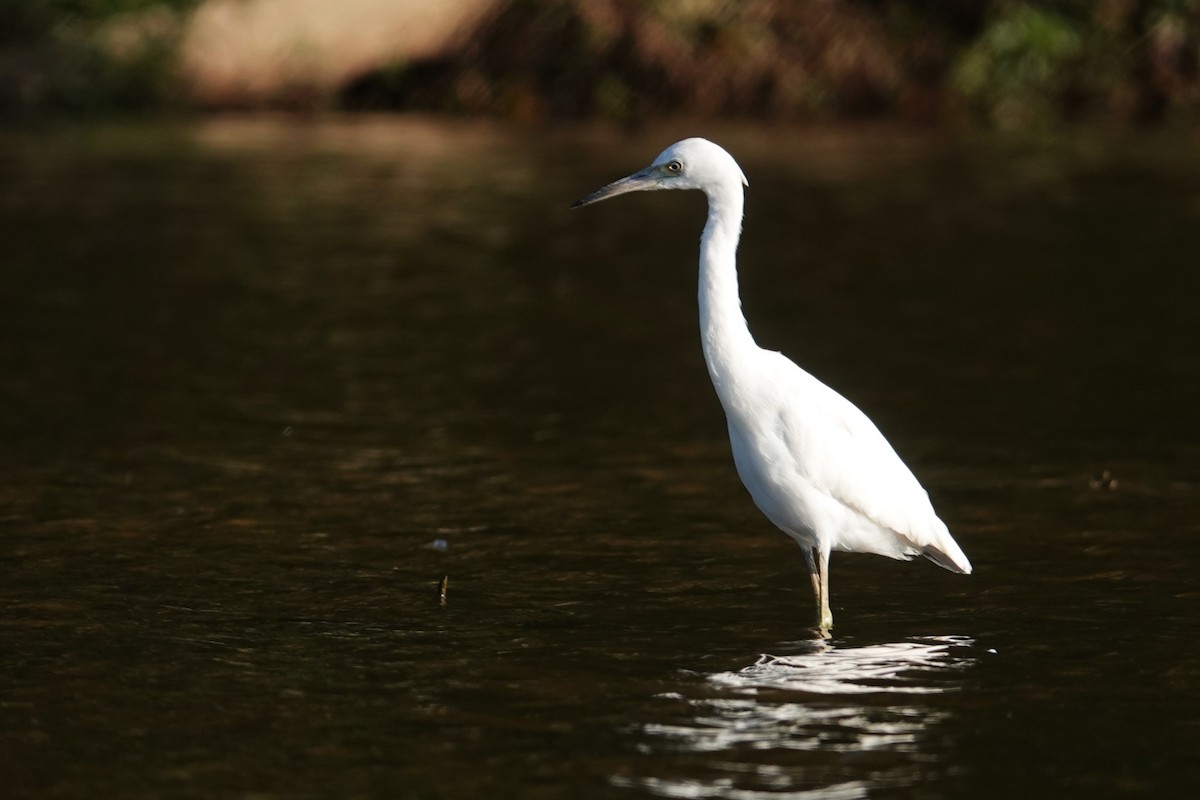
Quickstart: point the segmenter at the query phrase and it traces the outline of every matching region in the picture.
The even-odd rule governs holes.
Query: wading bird
[[[829,560],[831,550],[872,553],[906,561],[920,554],[949,571],[971,573],[971,564],[935,512],[924,489],[864,412],[779,353],[759,348],[751,336],[741,309],[736,270],[736,253],[743,214],[745,176],[733,158],[720,146],[701,138],[690,138],[669,146],[649,166],[581,198],[573,208],[634,191],[698,188],[708,196],[708,214],[700,244],[698,297],[702,347],[708,371],[726,416],[736,470],[760,511],[801,546],[816,598],[819,630],[828,632],[833,622],[829,601]]]

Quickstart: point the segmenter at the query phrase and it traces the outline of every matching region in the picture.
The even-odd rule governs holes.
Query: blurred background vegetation
[[[528,120],[601,117],[632,121],[666,115],[741,117],[779,121],[893,118],[920,121],[973,120],[1009,129],[1083,120],[1145,122],[1193,116],[1200,96],[1200,0],[509,0],[439,0],[439,8],[462,7],[453,24],[429,21],[428,2],[349,0],[323,4],[304,0],[4,0],[0,5],[0,117],[11,119],[62,113],[92,115],[167,110],[242,108],[417,110],[493,115]],[[389,22],[406,35],[386,42]],[[257,49],[261,58],[249,59],[240,50]]]

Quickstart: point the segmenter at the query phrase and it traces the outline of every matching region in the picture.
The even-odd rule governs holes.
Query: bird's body
[[[736,269],[736,249],[740,237],[745,179],[734,159],[720,147],[704,139],[687,139],[669,147],[646,169],[607,186],[577,202],[578,206],[630,191],[675,188],[699,188],[708,196],[709,210],[700,245],[699,303],[702,346],[709,374],[726,415],[732,451],[738,474],[760,511],[802,547],[820,609],[820,629],[832,627],[828,587],[828,559],[832,550],[872,553],[905,560],[921,554],[948,570],[969,574],[971,564],[934,511],[925,491],[869,418],[854,405],[779,353],[760,348],[753,340],[741,310]]]

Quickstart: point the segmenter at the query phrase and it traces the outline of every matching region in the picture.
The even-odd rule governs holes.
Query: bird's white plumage
[[[662,189],[698,189],[706,193],[710,211],[701,239],[698,295],[702,346],[710,376],[726,415],[736,471],[761,512],[802,546],[821,608],[820,626],[825,630],[833,624],[828,604],[828,557],[831,550],[873,553],[899,559],[923,555],[951,571],[970,573],[972,566],[933,509],[926,492],[873,423],[857,407],[779,353],[757,347],[741,312],[736,270],[736,249],[740,236],[746,178],[728,152],[707,140],[695,138],[681,141],[664,150],[649,167],[605,187],[577,202],[579,206],[631,191]]]
[[[772,522],[806,546],[853,552],[866,552],[896,558],[910,558],[932,548],[946,556],[959,571],[970,572],[969,563],[933,509],[925,491],[874,424],[857,407],[779,353],[761,350],[753,373],[761,376],[754,404],[730,404],[726,409],[733,454],[741,478],[758,506]]]

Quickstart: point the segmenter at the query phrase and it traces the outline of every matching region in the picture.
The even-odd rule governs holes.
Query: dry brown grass
[[[254,106],[275,104],[296,96],[327,97],[356,76],[385,64],[429,58],[448,51],[479,19],[497,4],[495,0],[238,0],[210,0],[194,13],[184,30],[180,53],[182,74],[199,104],[207,106]]]

